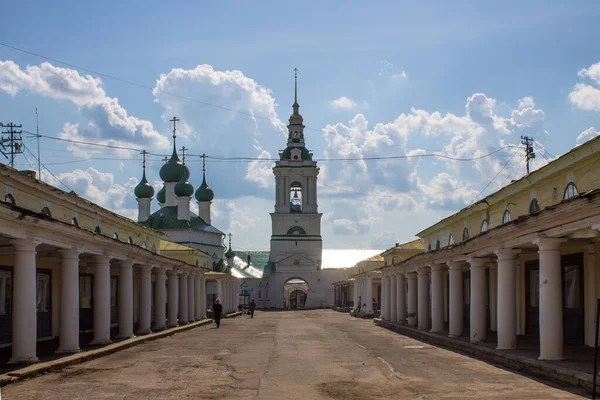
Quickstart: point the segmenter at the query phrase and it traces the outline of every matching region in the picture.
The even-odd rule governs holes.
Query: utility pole
[[[14,169],[14,160],[17,154],[23,154],[22,131],[20,130],[15,130],[15,128],[22,128],[22,125],[16,125],[12,123],[6,124],[0,124],[4,128],[5,128],[2,132],[2,138],[0,142],[0,146],[3,148],[0,151],[6,158],[10,160],[10,166]]]
[[[533,137],[525,136],[521,136],[521,142],[524,146],[525,144],[526,156],[526,162],[527,174],[531,173],[530,172],[530,162],[535,156],[533,145],[534,141]]]

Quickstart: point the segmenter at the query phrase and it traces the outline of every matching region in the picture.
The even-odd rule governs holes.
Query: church
[[[272,229],[269,252],[238,252],[237,263],[244,272],[253,265],[264,266],[262,276],[258,278],[244,277],[239,285],[240,301],[250,298],[255,300],[259,308],[313,308],[328,307],[333,304],[333,292],[332,283],[344,278],[344,269],[332,267],[323,259],[333,250],[323,250],[323,242],[321,234],[321,214],[318,210],[317,178],[319,170],[311,152],[306,147],[303,118],[299,111],[296,74],[294,95],[293,112],[289,118],[287,147],[279,153],[279,159],[275,164],[273,171],[275,178],[275,200],[274,211],[271,215]],[[359,251],[360,257],[365,258],[369,256]]]

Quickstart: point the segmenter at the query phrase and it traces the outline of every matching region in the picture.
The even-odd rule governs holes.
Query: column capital
[[[92,263],[95,265],[107,265],[107,267],[110,263],[111,257],[107,255],[93,255],[92,258]]]
[[[470,265],[471,268],[485,267],[488,262],[489,264],[490,260],[490,259],[486,257],[485,258],[481,258],[470,257],[467,261]]]
[[[414,280],[417,279],[417,273],[414,271],[407,271],[406,274],[406,278],[410,280]]]
[[[178,275],[178,271],[174,269],[167,269],[166,271],[167,275],[172,276],[176,276]]]
[[[15,252],[35,252],[37,247],[41,242],[36,240],[28,239],[14,239],[10,240],[10,244],[12,244]]]
[[[538,246],[538,251],[553,251],[560,250],[561,243],[566,243],[567,239],[559,238],[539,238],[535,240],[534,239],[533,243]]]
[[[78,249],[60,249],[56,251],[61,255],[62,260],[63,259],[78,259],[82,251]]]
[[[150,273],[153,267],[151,265],[145,264],[136,263],[135,265],[136,267],[137,268],[144,271],[149,271]]]
[[[465,261],[461,260],[451,260],[447,262],[450,271],[451,270],[458,270],[462,271]]]
[[[435,263],[430,266],[431,270],[434,271],[438,271],[443,270],[445,269],[447,265],[445,261],[444,263]]]
[[[166,272],[166,268],[161,266],[153,266],[153,269],[155,270],[155,274],[156,273],[164,274]]]
[[[428,270],[427,266],[420,266],[422,267],[418,267],[417,270],[418,275],[424,275],[429,274],[429,270]]]
[[[498,260],[514,260],[519,255],[521,251],[517,249],[509,249],[502,248],[495,250],[494,253],[498,258]]]

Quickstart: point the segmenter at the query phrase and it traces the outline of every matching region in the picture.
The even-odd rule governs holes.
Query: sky
[[[159,190],[161,159],[172,149],[172,116],[180,118],[177,145],[187,147],[192,184],[197,188],[203,180],[200,154],[208,154],[207,181],[215,193],[211,222],[221,231],[234,233],[234,248],[252,250],[268,249],[274,200],[272,161],[286,145],[286,127],[293,101],[293,68],[298,68],[298,99],[306,127],[305,140],[320,168],[318,186],[324,248],[385,248],[414,239],[414,234],[525,174],[525,155],[519,139],[523,134],[535,138],[534,170],[600,132],[600,31],[595,28],[600,12],[600,3],[591,1],[509,1],[353,2],[347,1],[263,2],[130,1],[126,2],[10,2],[3,6],[5,17],[0,41],[0,122],[22,124],[26,132],[35,132],[37,107],[40,134],[56,138],[116,146],[135,150],[82,145],[45,137],[41,139],[42,180],[78,194],[127,217],[137,219],[137,204],[132,190],[142,177],[141,148],[153,154],[148,157],[148,180]],[[26,154],[17,156],[15,167],[37,169],[35,136],[25,135]],[[251,158],[241,162],[226,158]]]

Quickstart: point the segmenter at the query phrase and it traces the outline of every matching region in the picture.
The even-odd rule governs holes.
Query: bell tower
[[[299,112],[299,105],[297,99],[297,69],[294,69],[295,75],[295,83],[293,112],[289,118],[287,147],[279,153],[280,160],[276,162],[273,172],[275,176],[276,184],[275,209],[271,214],[272,226],[270,261],[274,263],[278,269],[277,263],[283,260],[290,260],[297,265],[305,265],[310,268],[320,269],[322,256],[321,219],[322,214],[318,212],[317,195],[317,178],[319,171],[316,162],[312,160],[312,153],[305,147],[305,143],[303,119]]]

